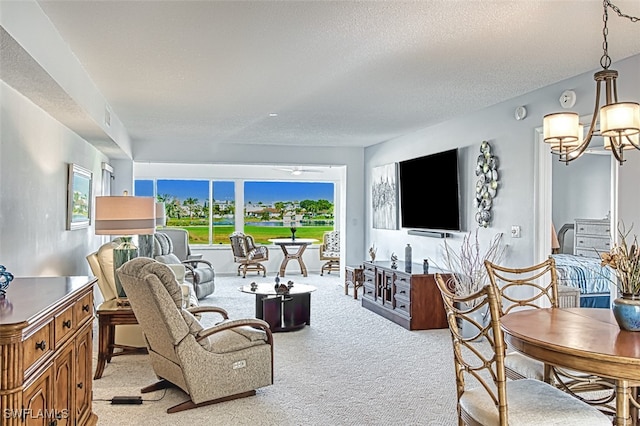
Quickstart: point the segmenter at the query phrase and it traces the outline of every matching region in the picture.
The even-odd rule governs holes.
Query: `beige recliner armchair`
[[[181,308],[180,290],[174,276],[166,265],[149,258],[136,258],[126,263],[116,271],[128,296],[132,308],[145,334],[150,361],[154,371],[160,381],[140,390],[144,393],[173,386],[177,386],[189,395],[190,399],[166,410],[170,413],[253,395],[256,389],[273,384],[273,338],[267,322],[257,319],[228,320],[226,311],[217,307]],[[217,313],[222,316],[223,321],[205,330],[193,314]]]
[[[117,242],[112,241],[102,245],[97,251],[86,256],[88,262],[93,275],[98,278],[98,286],[104,302],[118,298],[115,281],[115,275],[113,259],[113,249],[118,246]],[[117,325],[115,328],[115,335],[114,342],[115,346],[123,350],[127,350],[127,348],[144,348],[146,345],[141,329],[139,325]],[[198,306],[198,301],[194,294],[189,284],[182,284],[183,297],[185,306],[189,307]],[[179,283],[184,283],[185,268],[182,264],[170,265]]]

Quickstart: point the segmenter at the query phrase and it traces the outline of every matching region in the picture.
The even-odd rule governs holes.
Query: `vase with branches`
[[[488,260],[494,263],[498,263],[504,254],[505,247],[502,243],[502,233],[495,234],[489,242],[487,247],[483,250],[480,243],[479,235],[479,227],[473,232],[467,233],[463,238],[459,251],[454,250],[449,244],[445,238],[444,243],[444,253],[446,268],[450,273],[449,283],[451,288],[455,288],[456,295],[461,296],[465,296],[473,294],[489,283],[488,273],[484,265],[484,261]]]
[[[457,296],[467,296],[477,292],[490,282],[484,263],[485,259],[497,264],[502,258],[506,247],[502,243],[502,233],[498,233],[490,239],[487,246],[483,249],[479,236],[479,227],[473,232],[468,232],[463,238],[459,250],[455,250],[444,238],[444,249],[445,269],[449,272],[448,287],[454,289]],[[475,324],[460,324],[463,336],[468,337],[479,334],[479,329],[486,325],[488,311],[482,311],[478,310],[475,314]],[[476,299],[467,303],[467,306],[472,313],[480,301]]]
[[[630,331],[640,331],[640,253],[636,234],[630,237],[633,224],[628,231],[622,221],[617,228],[619,242],[613,245],[609,252],[600,253],[601,266],[608,266],[613,272],[615,279],[608,278],[618,289],[620,297],[613,300],[612,309],[617,322],[622,329]]]

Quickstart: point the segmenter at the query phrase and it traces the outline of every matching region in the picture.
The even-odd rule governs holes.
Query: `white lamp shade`
[[[155,230],[155,201],[153,197],[115,196],[96,196],[95,213],[95,233],[98,235],[132,235],[153,234]]]
[[[561,113],[556,113],[545,115],[543,119],[543,135],[545,143],[566,145],[577,142],[577,143],[572,146],[576,146],[580,144],[582,126],[579,123],[579,117],[577,113],[565,112]]]
[[[155,222],[156,226],[166,226],[166,216],[165,203],[163,202],[156,202],[155,207]]]
[[[640,104],[631,102],[615,103],[604,106],[600,110],[600,133],[604,136],[619,136],[617,135],[630,136],[640,132]]]
[[[570,142],[563,140],[562,143],[553,141],[549,143],[552,151],[559,154],[563,153],[567,153],[570,151],[576,151],[576,148],[580,146],[584,141],[584,125],[580,124],[578,126],[578,139]],[[577,152],[573,152],[570,156],[574,156],[579,154]]]
[[[612,144],[611,140],[613,139],[616,141],[621,141],[621,143],[614,143],[613,145],[617,147],[622,146],[622,150],[633,149],[635,143],[635,146],[640,146],[640,134],[636,134],[629,136],[615,137],[611,138],[606,136],[604,138],[604,148],[610,150],[612,149]],[[632,141],[630,143],[627,138],[628,138]]]

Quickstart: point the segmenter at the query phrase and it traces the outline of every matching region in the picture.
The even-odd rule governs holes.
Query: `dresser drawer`
[[[396,298],[399,296],[407,300],[408,302],[411,299],[410,284],[400,280],[396,280],[395,282],[396,288],[395,292]]]
[[[575,251],[575,255],[580,257],[593,258],[598,258],[599,260],[600,256],[599,253],[592,249],[576,249]]]
[[[395,272],[395,277],[394,284],[399,285],[403,285],[409,288],[411,284],[411,275],[400,272]]]
[[[608,238],[607,239],[585,236],[579,235],[581,236],[576,236],[575,243],[576,249],[594,249],[599,252],[607,252],[610,250],[611,244]]]
[[[54,332],[56,347],[58,347],[65,337],[71,335],[74,331],[76,327],[77,323],[74,319],[74,305],[70,305],[70,306],[57,315],[54,320]]]
[[[375,275],[375,266],[371,264],[367,263],[366,262],[363,266],[365,273],[371,273],[369,274]]]
[[[364,291],[363,293],[363,297],[372,300],[376,299],[375,298],[375,285],[371,282],[369,282],[365,280],[365,282],[363,286]]]
[[[410,317],[410,313],[411,311],[410,306],[410,302],[408,298],[403,297],[403,294],[400,294],[396,293],[395,298],[395,306],[394,311],[399,313],[405,316]]]
[[[47,355],[53,351],[53,342],[52,323],[48,322],[31,336],[25,340],[23,344],[24,370],[28,370]]]
[[[88,293],[77,301],[74,305],[74,315],[76,322],[76,327],[80,327],[81,324],[89,318],[93,318],[93,293]]]
[[[607,222],[586,222],[576,221],[575,234],[605,236],[610,239],[610,224]]]

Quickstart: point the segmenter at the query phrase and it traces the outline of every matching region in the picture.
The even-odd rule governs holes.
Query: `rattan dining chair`
[[[500,303],[500,316],[505,315],[514,310],[548,307],[560,307],[558,279],[554,258],[550,257],[543,262],[532,266],[521,268],[508,268],[485,260],[485,264],[491,284],[495,287]],[[505,358],[505,368],[507,377],[514,380],[525,379],[537,379],[553,384],[561,389],[590,404],[600,406],[604,411],[611,412],[613,408],[605,406],[615,399],[615,385],[613,381],[590,374],[550,366],[515,351],[507,351]],[[593,391],[608,391],[603,393],[591,394],[586,398],[583,393]]]
[[[486,285],[477,293],[466,296],[457,296],[449,290],[441,274],[436,274],[436,281],[442,296],[452,339],[457,393],[458,425],[545,425],[582,426],[611,425],[611,420],[597,409],[545,382],[533,379],[507,380],[505,369],[505,345],[503,333],[500,327],[500,297],[493,285]],[[464,337],[458,324],[465,321],[473,321],[478,330],[476,335]],[[472,314],[487,308],[489,320],[486,325],[475,322]],[[490,347],[482,346],[486,341]]]

